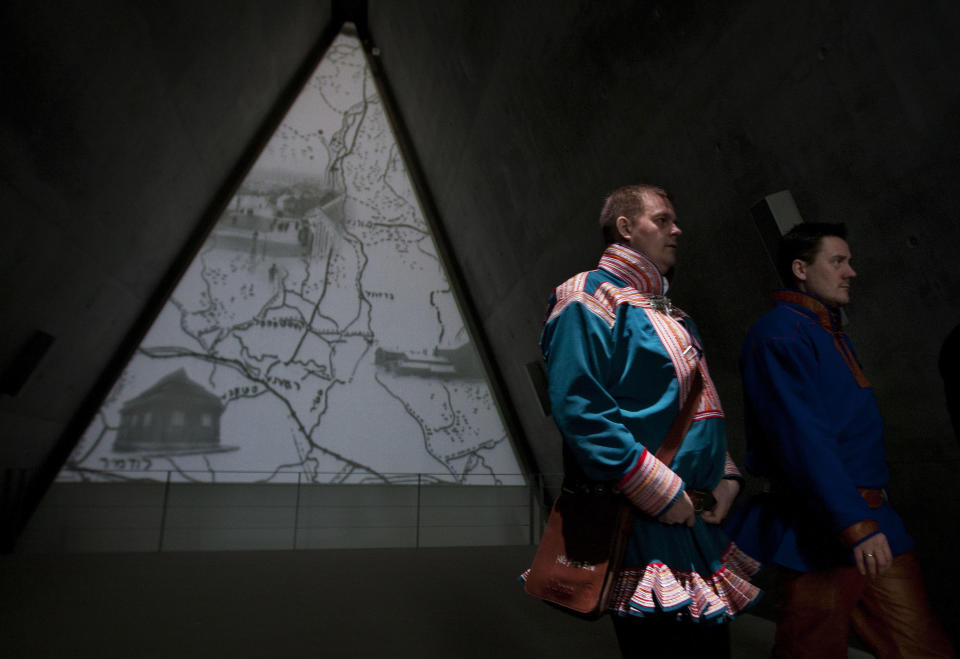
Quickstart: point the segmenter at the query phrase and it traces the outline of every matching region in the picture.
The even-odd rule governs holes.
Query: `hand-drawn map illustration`
[[[228,206],[61,472],[59,480],[173,479],[209,482],[297,481],[324,483],[439,482],[482,484],[522,484],[519,467],[477,353],[471,343],[357,38],[345,32],[336,38],[296,102]]]

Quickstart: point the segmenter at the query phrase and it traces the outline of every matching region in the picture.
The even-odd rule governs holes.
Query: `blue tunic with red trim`
[[[694,527],[662,524],[655,519],[672,505],[686,487],[712,491],[725,475],[739,475],[727,457],[724,415],[704,359],[697,330],[691,319],[663,297],[668,283],[647,257],[625,245],[610,245],[603,254],[597,270],[579,274],[558,287],[551,298],[541,338],[554,418],[564,439],[566,471],[584,475],[591,480],[614,482],[639,510],[619,578],[613,610],[622,615],[646,615],[670,611],[697,621],[730,619],[752,603],[760,592],[746,580],[758,565],[729,542],[721,529],[698,518]],[[696,369],[703,375],[703,387],[691,426],[672,462],[667,466],[654,456],[689,393]]]
[[[882,421],[875,397],[836,314],[814,296],[790,289],[775,292],[775,308],[751,327],[742,350],[741,361],[746,417],[747,469],[769,480],[770,492],[757,496],[735,514],[726,528],[744,550],[765,563],[774,563],[803,572],[852,563],[851,546],[877,533],[884,532],[894,557],[912,548],[913,542],[900,518],[886,500],[878,509],[871,509],[857,488],[886,488],[890,476],[885,456]]]

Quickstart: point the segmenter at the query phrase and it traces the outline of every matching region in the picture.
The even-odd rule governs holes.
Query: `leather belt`
[[[887,498],[885,489],[865,488],[858,487],[857,489],[866,502],[869,508],[874,509],[879,509]]]
[[[565,478],[562,484],[562,492],[573,494],[610,495],[620,492],[612,482],[606,482],[584,481],[571,478]],[[712,510],[718,503],[711,491],[693,489],[685,490],[692,501],[696,515]]]
[[[601,496],[620,493],[613,482],[579,480],[569,477],[564,479],[561,488],[562,492],[570,494],[580,494],[601,495]]]

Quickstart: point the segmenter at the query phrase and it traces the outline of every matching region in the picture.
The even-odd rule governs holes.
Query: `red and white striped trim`
[[[744,571],[743,567],[751,567],[759,565],[741,552],[731,542],[721,558],[722,567],[707,578],[694,571],[673,569],[661,562],[651,562],[644,569],[630,568],[623,570],[619,576],[610,610],[623,615],[641,615],[658,612],[676,612],[696,621],[714,619],[721,616],[730,620],[745,610],[760,596],[760,589],[750,583],[747,578],[756,571]]]
[[[659,312],[648,306],[644,306],[644,310],[650,323],[655,330],[665,350],[673,365],[680,388],[680,397],[678,404],[681,408],[690,392],[695,369],[700,369],[703,379],[703,386],[694,416],[694,420],[716,417],[723,418],[724,414],[717,390],[711,379],[705,358],[700,355],[701,351],[694,338],[677,318]]]
[[[742,478],[742,475],[728,451],[725,456],[725,463],[723,475],[725,477],[733,477]]]
[[[625,245],[619,244],[611,244],[606,249],[600,259],[599,267],[610,272],[630,285],[640,291],[652,295],[663,295],[666,291],[666,282],[659,270],[644,254]]]
[[[585,291],[586,279],[590,272],[579,274],[563,283],[555,289],[556,302],[546,322],[550,322],[572,304],[579,303],[583,305],[591,312],[600,318],[611,328],[615,325],[617,308],[624,303],[632,306],[650,308],[650,302],[647,296],[629,288],[619,288],[609,282],[602,282],[593,294]]]
[[[645,448],[636,464],[617,484],[618,489],[640,510],[656,518],[669,507],[684,488],[684,484],[681,478],[653,454]]]
[[[659,561],[652,561],[644,568],[627,568],[620,571],[608,610],[621,615],[641,616],[661,612],[675,612],[696,621],[715,619],[721,616],[729,621],[751,606],[761,594],[760,589],[750,583],[749,578],[761,567],[757,562],[739,550],[731,541],[721,557],[721,568],[707,578],[694,571],[674,569]],[[524,583],[530,572],[528,568],[518,579]]]
[[[730,542],[721,556],[721,563],[730,570],[744,578],[751,577],[759,571],[762,567],[761,563],[751,557],[740,550],[735,543]]]

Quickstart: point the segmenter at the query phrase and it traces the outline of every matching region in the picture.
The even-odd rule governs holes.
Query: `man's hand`
[[[692,502],[690,498],[684,490],[681,495],[657,520],[666,524],[685,524],[692,527],[694,525],[696,516]]]
[[[712,492],[717,502],[715,506],[712,510],[704,512],[701,516],[704,521],[713,524],[720,524],[728,513],[732,504],[740,490],[740,483],[735,479],[726,478],[721,480],[717,487]]]
[[[875,577],[883,573],[890,565],[892,561],[892,554],[887,539],[883,533],[878,533],[857,545],[852,549],[857,568],[861,575]]]

